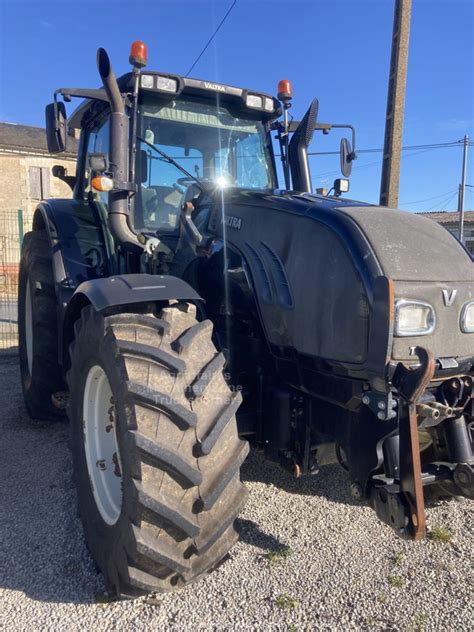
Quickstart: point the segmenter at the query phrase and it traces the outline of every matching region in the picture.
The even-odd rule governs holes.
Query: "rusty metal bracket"
[[[423,393],[426,389],[433,377],[435,369],[435,362],[433,354],[422,347],[416,346],[413,353],[419,358],[419,365],[414,368],[408,368],[402,363],[398,363],[393,375],[392,382],[397,389],[398,393],[408,402],[417,403]]]
[[[399,417],[400,455],[400,487],[410,508],[410,518],[408,527],[409,535],[416,540],[422,539],[426,533],[426,523],[421,468],[416,406],[433,377],[435,369],[435,362],[433,354],[429,351],[421,347],[415,347],[415,354],[421,363],[415,368],[408,368],[400,362],[396,368],[392,379],[392,383],[404,401]]]

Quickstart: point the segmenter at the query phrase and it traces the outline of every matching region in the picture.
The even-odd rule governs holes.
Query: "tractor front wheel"
[[[89,307],[84,308],[76,327],[75,340],[71,347],[71,368],[68,375],[70,394],[69,414],[71,421],[73,460],[80,514],[89,551],[106,578],[107,590],[119,596],[134,596],[151,591],[166,592],[191,582],[218,566],[238,538],[234,522],[248,495],[240,480],[240,467],[248,452],[248,444],[238,438],[235,413],[240,402],[240,394],[231,392],[222,374],[224,359],[211,342],[212,325],[209,321],[197,322],[194,307],[187,304],[174,304],[162,310],[159,315],[127,313],[103,317]]]

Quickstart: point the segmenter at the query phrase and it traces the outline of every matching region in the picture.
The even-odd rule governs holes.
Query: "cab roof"
[[[278,100],[271,95],[261,92],[205,80],[186,77],[172,74],[153,71],[143,71],[141,75],[141,94],[148,94],[169,99],[182,94],[200,96],[206,98],[211,98],[218,95],[221,102],[232,102],[240,106],[253,117],[263,120],[273,120],[281,114],[280,106]],[[70,130],[82,128],[89,118],[94,118],[108,107],[108,98],[103,88],[84,90],[73,88],[63,88],[57,91],[67,99],[73,96],[81,96],[86,97],[76,109],[68,120],[68,126]],[[269,98],[273,103],[272,111],[250,107],[246,105],[247,94],[262,97],[262,104]],[[131,93],[133,89],[133,73],[128,73],[116,79],[122,93]],[[163,77],[176,82],[176,91],[162,90],[156,87],[157,83],[154,77]],[[153,87],[144,87],[143,83],[152,83]],[[144,82],[143,77],[152,77],[153,79]]]

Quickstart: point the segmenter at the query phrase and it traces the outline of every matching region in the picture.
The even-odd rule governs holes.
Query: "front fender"
[[[125,274],[84,281],[75,292],[67,309],[74,304],[78,297],[86,298],[96,311],[103,312],[109,309],[140,303],[174,300],[184,300],[191,301],[202,300],[195,290],[182,279],[172,276],[162,276],[147,274]]]
[[[162,276],[147,274],[126,274],[88,280],[80,284],[69,301],[63,319],[61,354],[63,366],[68,366],[67,350],[74,337],[74,323],[79,317],[81,310],[87,305],[92,305],[97,312],[107,314],[129,310],[134,312],[138,305],[178,300],[194,302],[199,302],[203,300],[193,288],[180,278],[169,276]]]
[[[33,230],[47,229],[52,249],[54,274],[56,282],[59,286],[75,289],[84,281],[95,278],[108,276],[114,272],[114,257],[113,246],[108,238],[105,220],[101,215],[99,207],[84,200],[66,199],[56,199],[42,202],[36,209],[33,220]]]

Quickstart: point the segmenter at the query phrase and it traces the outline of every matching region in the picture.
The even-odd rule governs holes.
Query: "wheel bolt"
[[[352,483],[350,488],[351,496],[355,499],[359,501],[363,500],[363,491],[361,485],[358,483]]]

